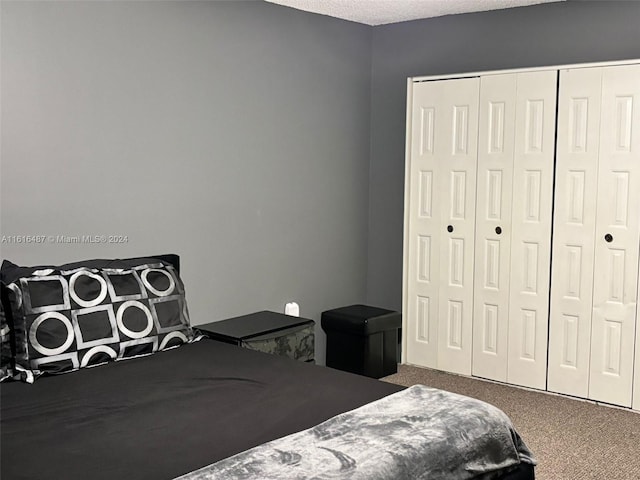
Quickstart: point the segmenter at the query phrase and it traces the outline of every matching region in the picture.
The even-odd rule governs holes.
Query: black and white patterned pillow
[[[10,339],[10,328],[6,319],[2,303],[0,301],[0,382],[12,377],[12,357]]]
[[[54,267],[19,267],[6,261],[2,264],[2,279],[9,297],[15,340],[15,368],[27,382],[44,373],[62,373],[109,362],[145,355],[193,341],[193,333],[190,325],[183,283],[173,266],[157,259],[145,258],[125,260],[96,260]]]

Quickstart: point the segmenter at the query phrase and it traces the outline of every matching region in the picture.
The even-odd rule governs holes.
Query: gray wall
[[[263,309],[281,310],[287,301],[299,301],[302,315],[318,320],[321,310],[362,301],[389,308],[401,309],[405,109],[407,76],[640,57],[640,2],[570,2],[430,19],[372,28],[261,2],[1,2],[1,8],[0,234],[5,235],[128,235],[124,244],[0,244],[0,256],[25,264],[50,263],[100,257],[121,257],[166,252],[181,253],[192,319],[197,324]],[[319,360],[324,359],[324,340],[319,329]]]
[[[512,68],[640,58],[640,2],[577,2],[573,1],[504,10],[436,18],[377,27],[373,28],[371,150],[369,208],[369,253],[367,297],[369,304],[400,310],[402,299],[402,259],[406,84],[406,77]]]
[[[261,2],[2,2],[1,7],[1,235],[128,235],[128,243],[71,245],[47,241],[42,244],[2,244],[2,257],[23,264],[55,263],[90,258],[125,257],[167,252],[180,253],[192,320],[195,325],[263,309],[282,311],[287,301],[299,301],[302,315],[318,320],[321,310],[363,301],[366,294],[371,28]],[[325,356],[322,337],[317,345],[321,362]]]

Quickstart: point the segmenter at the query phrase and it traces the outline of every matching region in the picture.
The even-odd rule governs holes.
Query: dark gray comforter
[[[474,478],[489,479],[522,462],[535,464],[532,454],[521,439],[507,416],[494,406],[474,399],[424,386],[418,385],[332,418],[314,427],[267,443],[180,477],[185,480],[242,479],[278,480],[287,479],[437,479],[458,480]]]

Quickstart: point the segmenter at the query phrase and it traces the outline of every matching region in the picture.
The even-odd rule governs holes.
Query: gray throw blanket
[[[338,415],[312,428],[267,443],[195,471],[179,478],[186,480],[257,479],[263,480],[306,479],[360,479],[364,480],[401,479],[443,479],[452,480],[478,478],[490,479],[523,462],[535,464],[532,454],[516,432],[509,418],[498,408],[478,400],[421,385],[417,385],[346,413]]]

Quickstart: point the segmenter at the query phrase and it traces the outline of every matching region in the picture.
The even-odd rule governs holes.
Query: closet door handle
[[[454,231],[454,229],[452,225],[448,225],[447,227],[447,231],[450,233]]]
[[[502,230],[500,226],[497,226],[495,229],[496,234],[500,235],[502,232]]]
[[[609,243],[613,241],[613,236],[611,234],[607,233],[604,237],[605,241]]]

